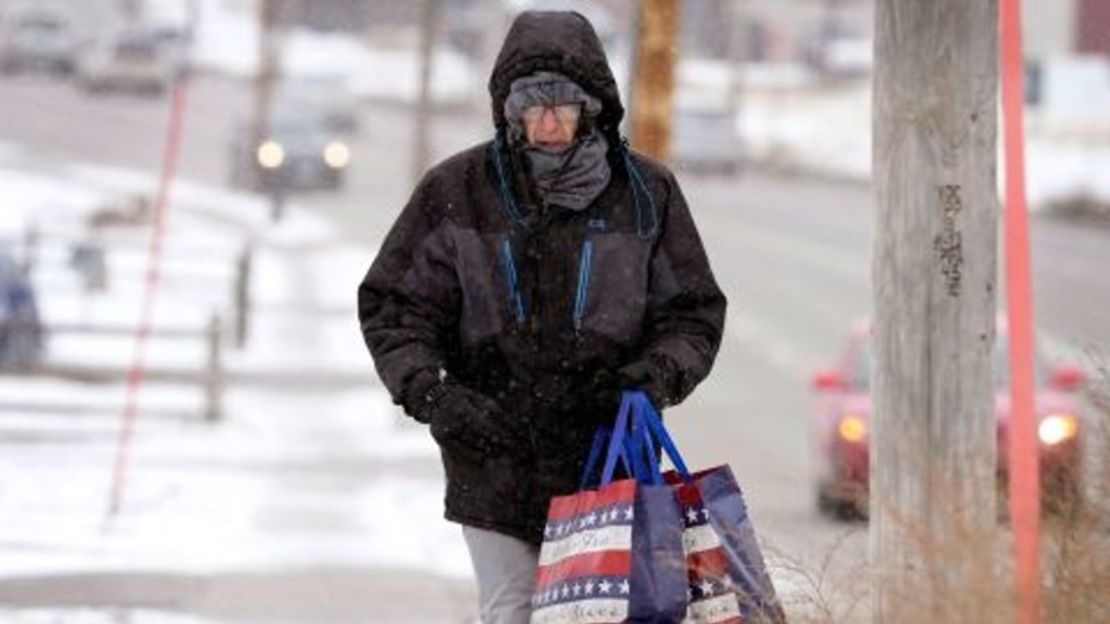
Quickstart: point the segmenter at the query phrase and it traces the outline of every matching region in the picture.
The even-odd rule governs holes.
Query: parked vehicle
[[[32,284],[14,258],[9,248],[0,243],[0,370],[25,370],[37,366],[43,357],[44,345],[44,332],[38,310],[36,294]]]
[[[817,403],[811,425],[816,458],[815,493],[818,510],[844,518],[866,516],[869,496],[869,431],[872,402],[870,385],[872,374],[868,321],[859,321],[853,329],[837,366],[816,373],[812,381],[817,394]],[[1038,371],[1035,405],[1039,426],[1041,481],[1047,508],[1080,496],[1083,426],[1075,393],[1085,380],[1082,370],[1071,366],[1044,367],[1042,361]],[[1008,477],[1007,434],[1010,417],[1007,370],[1006,328],[1004,322],[999,322],[994,359],[996,374],[995,416],[998,451],[997,478],[1002,492]]]
[[[287,115],[275,117],[271,122],[268,134],[260,140],[251,124],[242,122],[235,132],[230,149],[230,182],[232,186],[267,192],[288,189],[340,189],[344,182],[345,172],[351,157],[350,148],[336,132],[330,130],[324,119],[317,115]]]
[[[674,136],[672,147],[672,156],[677,168],[698,172],[708,172],[732,175],[740,170],[742,153],[735,112],[732,107],[722,104],[717,105],[685,103],[680,99],[673,112]]]
[[[62,15],[41,9],[32,9],[11,14],[0,26],[0,71],[7,73],[30,72],[44,72],[68,74],[74,70],[84,43],[72,23]]]
[[[136,30],[122,32],[104,44],[95,46],[78,66],[78,82],[82,87],[91,92],[119,91],[135,93],[160,94],[166,91],[172,83],[178,70],[179,59],[175,58],[176,49],[160,39],[155,31]]]

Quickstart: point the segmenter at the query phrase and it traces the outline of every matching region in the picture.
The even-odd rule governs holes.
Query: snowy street
[[[293,73],[306,75],[335,62],[357,99],[361,130],[348,138],[351,158],[342,189],[291,194],[283,220],[273,222],[269,198],[230,184],[232,136],[251,109],[252,25],[239,14],[209,15],[197,59],[203,69],[189,85],[179,177],[170,194],[165,247],[133,437],[129,438],[125,497],[116,516],[107,513],[147,269],[150,206],[161,162],[168,98],[93,97],[73,84],[38,75],[0,77],[0,247],[29,262],[47,334],[44,364],[36,374],[0,373],[0,623],[21,624],[474,624],[476,599],[473,574],[460,527],[442,520],[444,484],[438,449],[424,427],[405,417],[381,387],[360,333],[355,308],[356,287],[413,187],[413,55],[372,49],[348,36],[296,33],[288,44]],[[867,592],[867,523],[823,517],[814,503],[813,372],[834,365],[854,322],[870,313],[873,212],[869,82],[818,85],[792,65],[752,65],[735,117],[746,159],[738,176],[676,171],[729,307],[725,335],[713,373],[687,401],[666,413],[687,460],[699,468],[729,463],[744,490],[752,518],[791,616],[808,612],[813,593],[835,592],[843,606]],[[1065,218],[1052,206],[1084,197],[1110,203],[1110,130],[1103,116],[1071,125],[1047,108],[1030,114],[1028,156],[1035,315],[1041,351],[1048,361],[1093,370],[1099,354],[1110,354],[1110,226]],[[491,137],[484,72],[447,53],[429,129],[433,161]],[[81,257],[103,252],[103,273],[90,272]],[[240,317],[245,319],[244,344],[237,344]]]

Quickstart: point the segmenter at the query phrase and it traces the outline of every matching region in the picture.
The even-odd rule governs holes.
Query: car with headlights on
[[[815,499],[819,511],[844,519],[867,516],[869,495],[869,432],[873,403],[871,394],[872,364],[869,321],[861,320],[854,325],[836,366],[815,373],[812,381],[817,398],[811,425],[811,438],[815,455]],[[1035,411],[1037,416],[1042,493],[1046,509],[1060,508],[1062,503],[1079,500],[1081,477],[1083,428],[1077,395],[1086,377],[1081,369],[1069,365],[1046,366],[1040,357],[1036,367]],[[998,453],[997,480],[1003,497],[1008,476],[1007,439],[1010,412],[1006,323],[999,320],[994,354],[995,382],[994,410]]]
[[[315,115],[283,115],[272,118],[266,133],[262,137],[250,123],[241,123],[235,133],[230,149],[230,182],[232,186],[266,192],[282,190],[309,189],[337,190],[343,187],[346,170],[351,159],[351,150],[343,137],[331,129],[325,119]]]

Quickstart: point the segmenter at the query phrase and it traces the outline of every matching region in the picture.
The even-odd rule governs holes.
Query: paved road
[[[830,361],[853,318],[869,311],[869,265],[872,203],[869,190],[863,185],[751,174],[733,180],[680,176],[720,280],[730,300],[728,333],[714,374],[687,404],[673,410],[669,417],[689,457],[698,465],[729,462],[746,488],[757,526],[778,552],[812,567],[833,550],[838,553],[837,570],[847,573],[864,558],[865,525],[839,525],[816,515],[808,477],[810,468],[806,424],[811,402],[808,385],[812,370]],[[35,80],[1,84],[6,96],[0,100],[0,140],[25,146],[33,156],[138,168],[156,167],[165,113],[165,102],[122,99],[91,100],[62,84]],[[1110,349],[1110,233],[1046,219],[1034,219],[1032,231],[1037,320],[1054,345],[1080,348],[1095,344]],[[367,243],[367,258],[404,201],[411,184],[409,150],[411,127],[408,110],[379,106],[367,111],[365,131],[355,143],[352,181],[343,193],[307,195],[300,201],[336,219],[351,240]],[[205,78],[191,91],[188,136],[182,162],[183,177],[220,185],[225,178],[224,143],[236,113],[246,109],[247,95],[241,84]],[[482,139],[487,132],[488,112],[482,110],[435,119],[435,153],[445,155]]]

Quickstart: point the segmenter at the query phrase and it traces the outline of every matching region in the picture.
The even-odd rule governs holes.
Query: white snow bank
[[[870,83],[861,83],[854,86],[797,90],[750,90],[745,92],[737,122],[748,153],[754,161],[862,180],[871,179],[872,100]],[[1094,127],[1083,141],[1066,140],[1058,135],[1058,125],[1045,124],[1033,119],[1026,125],[1027,193],[1031,210],[1043,209],[1053,202],[1083,196],[1110,202],[1110,133]],[[999,189],[1004,188],[1004,168],[999,142]]]
[[[418,95],[418,68],[415,49],[395,50],[369,48],[361,39],[351,35],[317,32],[300,28],[290,28],[281,38],[281,74],[290,78],[327,76],[339,78],[351,93],[361,97],[412,102]],[[235,76],[253,76],[257,68],[259,31],[252,3],[242,3],[237,6],[220,0],[204,0],[192,55],[194,63],[201,67]],[[433,100],[442,103],[463,103],[473,94],[474,72],[464,56],[451,48],[441,47],[434,54],[431,84]],[[181,23],[185,19],[178,0],[162,0],[152,3],[154,13],[167,21]]]

